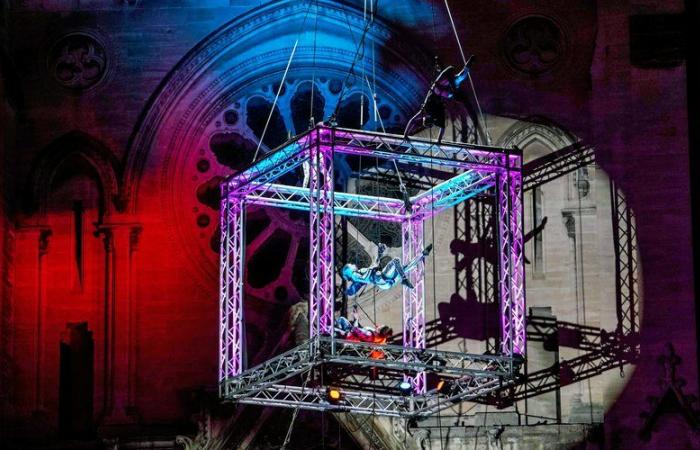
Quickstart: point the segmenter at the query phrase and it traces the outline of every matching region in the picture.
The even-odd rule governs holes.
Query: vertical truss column
[[[424,262],[422,259],[408,275],[410,282],[414,285],[413,289],[404,286],[402,291],[403,309],[403,346],[419,349],[425,349],[425,300],[424,277]],[[407,219],[402,224],[402,258],[404,267],[423,251],[423,221],[419,219]],[[420,372],[414,377],[409,377],[414,393],[421,394],[426,392],[425,372]]]
[[[523,201],[522,176],[520,171],[511,171],[508,175],[510,179],[509,185],[510,209],[510,216],[511,250],[510,254],[511,262],[510,268],[511,274],[511,318],[512,324],[513,354],[525,355],[526,328],[525,319],[525,285],[524,262],[523,213]]]
[[[220,342],[219,361],[219,379],[220,383],[241,373],[243,369],[244,359],[243,301],[244,269],[245,258],[244,251],[244,212],[245,206],[242,198],[230,197],[224,186],[222,190],[221,215],[220,283],[220,321],[219,338]]]
[[[506,172],[498,173],[496,191],[498,215],[497,219],[498,223],[498,245],[499,267],[499,286],[501,321],[501,350],[504,355],[511,355],[513,350],[512,308],[511,289],[511,244],[510,223],[509,178]]]
[[[497,187],[497,198],[498,216],[500,276],[499,283],[502,335],[502,353],[508,355],[525,355],[525,317],[524,266],[522,220],[523,215],[522,198],[522,177],[520,172],[508,170],[498,174]]]
[[[617,332],[622,336],[635,338],[639,331],[639,287],[638,254],[636,246],[636,234],[634,217],[631,209],[626,203],[624,195],[611,180],[611,190],[613,230],[613,239],[615,243],[616,289],[616,306],[618,322]]]
[[[315,142],[309,147],[310,157],[310,248],[310,293],[309,306],[310,340],[321,334],[331,334],[333,329],[334,285],[334,217],[333,204],[334,200],[333,145],[322,141],[320,133],[328,130],[315,130]]]

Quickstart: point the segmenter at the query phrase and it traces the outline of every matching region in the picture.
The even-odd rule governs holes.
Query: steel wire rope
[[[315,85],[316,63],[317,36],[318,14],[318,0],[315,1],[316,12],[314,18],[314,32],[313,45],[312,68],[312,76],[310,92],[310,100],[309,123],[309,129],[314,128],[314,118],[313,114],[314,108],[314,94],[316,86]]]
[[[355,66],[359,55],[360,49],[363,48],[363,44],[369,29],[374,19],[372,15],[371,20],[367,21],[362,33],[359,44],[357,44],[356,52],[350,67],[341,85],[341,90],[334,110],[330,118],[330,122],[335,122],[342,101],[346,90],[346,86],[350,75],[354,73]],[[374,0],[374,11],[377,11],[378,0]]]
[[[291,437],[295,423],[300,407],[298,406],[294,409],[286,435],[280,450],[285,450],[291,439]],[[307,385],[310,380],[312,371],[311,369],[302,385],[301,392],[302,397]]]
[[[470,70],[468,73],[468,77],[470,85],[481,121],[483,125],[483,131],[486,136],[487,144],[490,145],[491,141],[490,135],[488,131],[488,127],[480,105]],[[448,0],[444,0],[444,2],[452,28],[457,45],[464,65],[466,66],[467,62],[455,24],[449,5]]]
[[[313,3],[309,0],[309,6],[306,12],[301,26],[284,71],[282,79],[277,89],[277,91],[264,126],[263,131],[260,137],[252,162],[255,162],[267,131],[272,116],[275,110],[279,97],[284,86],[285,81],[298,46],[299,42],[304,31],[304,27]]]
[[[435,290],[435,257],[436,249],[433,249],[433,253],[432,257],[433,261],[433,311],[434,315],[433,320],[437,320],[436,288]],[[437,404],[438,426],[440,438],[440,448],[443,449],[443,439],[441,418],[440,397],[440,393],[436,391],[437,397]],[[433,40],[433,46],[437,46],[436,20],[435,13],[435,4],[431,5]],[[434,216],[434,196],[431,200],[431,217],[432,239],[433,246],[435,241]],[[431,146],[430,157],[431,173],[434,169],[433,152]],[[432,128],[429,128],[429,134],[430,140],[432,143]],[[436,349],[440,346],[438,345],[436,345]],[[460,45],[460,52],[461,50],[461,43]]]
[[[375,122],[378,121],[384,133],[386,132],[376,100],[376,70],[375,47],[374,41],[372,41],[372,75],[374,88],[371,86],[365,72],[365,66],[363,63],[363,77],[367,82],[371,94],[374,107],[374,112]],[[355,39],[355,35],[347,16],[345,16],[345,21],[352,38],[353,44],[357,46],[359,51],[361,46],[363,62],[365,57],[364,38],[364,34],[359,45]],[[406,189],[399,171],[396,161],[391,159],[398,177],[401,192],[406,196]],[[370,21],[367,25],[371,24],[374,20],[377,9],[378,0],[375,2],[370,2]],[[342,96],[342,91],[336,106],[336,112],[332,115],[335,116],[339,107]],[[361,111],[364,103],[364,97],[361,97]],[[363,116],[361,112],[360,118],[360,123],[362,123]],[[367,4],[365,0],[365,9]],[[343,86],[346,85],[344,81]]]

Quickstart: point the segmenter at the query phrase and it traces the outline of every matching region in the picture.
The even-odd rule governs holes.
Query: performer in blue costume
[[[383,244],[379,244],[378,249],[378,255],[375,263],[368,267],[364,268],[358,268],[353,264],[347,264],[343,267],[342,276],[345,280],[351,282],[349,286],[346,290],[346,294],[350,296],[358,295],[366,286],[372,285],[382,290],[386,290],[390,289],[399,283],[411,289],[414,288],[407,276],[410,271],[416,268],[419,262],[423,261],[432,249],[432,244],[428,245],[420,254],[406,265],[402,265],[400,260],[396,258],[383,257],[387,247]]]

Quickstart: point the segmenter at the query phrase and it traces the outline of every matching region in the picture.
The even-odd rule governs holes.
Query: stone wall
[[[206,183],[235,169],[221,162],[221,149],[251,151],[225,140],[216,148],[212,136],[238,132],[250,97],[264,98],[267,109],[304,17],[304,4],[260,6],[261,1],[186,1],[38,0],[4,2],[6,50],[17,77],[4,77],[0,87],[3,131],[1,215],[3,298],[0,328],[4,355],[13,355],[14,409],[17,417],[44,417],[49,430],[56,430],[58,413],[59,343],[68,323],[87,322],[95,340],[95,423],[146,427],[159,423],[180,424],[192,413],[185,391],[216,382],[217,314],[216,201]],[[687,378],[686,393],[698,392],[691,266],[684,64],[645,68],[631,65],[630,15],[681,13],[682,2],[622,1],[617,2],[559,1],[534,4],[523,2],[450,2],[465,51],[476,54],[475,81],[494,141],[519,143],[529,159],[544,155],[577,138],[595,147],[597,162],[586,174],[566,176],[542,187],[542,216],[549,219],[543,233],[541,271],[528,270],[528,301],[537,313],[610,331],[618,326],[614,300],[610,179],[622,190],[637,219],[644,301],[640,359],[636,368],[624,366],[625,378],[619,378],[619,368],[516,405],[522,421],[598,422],[604,416],[606,442],[615,447],[639,447],[647,396],[661,396],[656,380],[664,371],[656,362],[670,341],[683,361],[677,376]],[[442,2],[409,1],[380,7],[382,26],[370,37],[384,63],[377,66],[379,96],[398,126],[419,100],[431,71],[431,54],[438,53],[444,63],[458,63],[460,58]],[[294,284],[295,263],[304,264],[304,219],[273,213],[252,218],[264,224],[250,255],[291,242],[276,279],[263,286],[250,285],[249,340],[259,359],[278,348],[288,307],[303,295]],[[428,321],[437,318],[457,292],[454,280],[453,215],[449,212],[425,228],[436,249],[427,264]],[[333,100],[333,78],[341,77],[352,59],[350,26],[357,35],[362,27],[362,1],[347,17],[339,6],[323,2],[325,22],[320,25],[325,39],[323,96]],[[530,343],[532,370],[577,357],[578,351],[561,344],[557,353]],[[307,40],[283,100],[288,104],[315,62]],[[465,337],[443,346],[481,353],[487,328],[464,325]],[[396,294],[377,295],[377,318],[399,329]],[[685,424],[663,422],[655,439],[671,439]],[[291,116],[283,115],[282,139],[293,129]],[[468,421],[488,417],[483,407],[474,407]],[[588,428],[562,425],[565,434],[586,433]],[[510,428],[502,435],[528,433],[536,427]],[[579,200],[579,178],[587,177],[586,195]],[[526,45],[531,36],[542,36],[544,46]],[[489,307],[481,305],[470,311],[484,318]],[[84,215],[74,213],[74,201],[83,201]],[[82,242],[83,257],[77,258],[75,240]],[[74,219],[80,215],[84,228],[77,233]],[[267,256],[256,261],[261,268],[270,262]],[[525,230],[535,225],[527,212]],[[529,193],[524,208],[533,211]],[[90,56],[76,65],[75,55]],[[531,240],[525,253],[535,253]]]

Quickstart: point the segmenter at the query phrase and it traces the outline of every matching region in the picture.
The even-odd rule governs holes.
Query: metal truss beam
[[[226,398],[237,398],[246,396],[251,392],[288,379],[303,372],[316,365],[327,364],[373,367],[401,372],[419,374],[429,372],[444,376],[475,379],[480,377],[493,378],[508,378],[512,376],[510,357],[486,355],[480,355],[393,345],[384,345],[333,339],[328,336],[320,336],[245,371],[237,376],[223,380],[223,392]],[[415,389],[415,393],[425,393]]]
[[[401,222],[405,217],[405,210],[403,201],[396,199],[365,195],[335,192],[333,202],[333,212],[339,216],[360,217],[388,221]],[[246,196],[246,201],[251,204],[277,207],[305,211],[309,211],[312,198],[308,188],[275,184],[262,185],[254,182],[254,187]]]
[[[317,143],[310,146],[309,222],[310,226],[310,267],[309,278],[310,282],[309,309],[310,338],[312,339],[320,334],[333,334],[334,306],[334,186],[333,161],[333,147],[318,145],[319,139],[322,129],[315,130]]]
[[[498,217],[498,234],[500,265],[499,287],[501,303],[501,351],[505,354],[525,355],[525,312],[523,235],[522,230],[522,181],[518,173],[511,172],[499,174],[496,189]]]
[[[495,185],[496,175],[492,174],[485,175],[472,171],[467,171],[432,188],[418,195],[411,198],[415,216],[425,218],[437,214],[485,191]]]
[[[404,347],[396,345],[384,345],[340,340],[336,339],[332,341],[326,337],[321,337],[321,346],[324,361],[332,363],[362,365],[370,364],[375,367],[379,367],[401,371],[426,372],[434,372],[442,375],[459,376],[477,376],[482,375],[506,377],[511,376],[510,358],[501,356],[481,355],[412,347]]]
[[[403,286],[402,290],[403,312],[403,346],[407,349],[425,349],[425,312],[424,261],[422,258],[408,275],[413,288]],[[423,251],[423,220],[409,220],[402,222],[402,265],[406,266]],[[421,394],[425,393],[426,387],[425,373],[421,371],[414,376],[405,375],[406,380],[411,382],[414,391]],[[404,361],[409,362],[408,358],[404,355]]]
[[[243,396],[252,389],[259,389],[269,385],[281,382],[291,377],[309,370],[313,365],[314,350],[311,345],[312,340],[306,342],[286,352],[264,362],[242,373],[238,376],[230,378],[224,381],[223,388],[224,395],[228,398]]]
[[[245,350],[243,346],[243,285],[245,260],[244,251],[244,226],[245,222],[244,205],[240,199],[223,195],[221,206],[221,227],[222,233],[220,253],[220,290],[219,367],[219,380],[222,381],[239,375],[243,369]]]
[[[616,306],[618,322],[618,332],[626,336],[636,336],[639,332],[640,299],[639,292],[639,257],[636,245],[636,230],[634,216],[631,209],[626,203],[624,195],[615,184],[611,182],[611,196],[613,211],[613,237],[615,245],[616,293]]]
[[[439,394],[417,395],[394,395],[358,390],[342,389],[342,399],[336,403],[329,403],[326,392],[326,386],[305,387],[275,384],[253,392],[249,396],[236,400],[240,403],[293,408],[300,408],[311,410],[337,412],[350,412],[359,414],[409,418],[429,416],[450,407],[456,402],[483,397],[496,390],[505,388],[510,384],[494,377],[466,379],[454,384],[449,396]]]
[[[426,400],[421,398],[415,398],[404,396],[369,393],[361,391],[343,390],[343,396],[341,401],[337,403],[328,402],[325,387],[313,387],[305,389],[301,387],[284,385],[274,385],[258,391],[249,397],[237,401],[241,403],[293,408],[301,408],[309,410],[337,412],[349,412],[367,415],[380,415],[394,417],[414,417],[426,406]]]
[[[270,183],[298,167],[309,159],[309,137],[305,135],[299,140],[284,144],[278,149],[270,153],[247,168],[233,175],[225,181],[229,194],[241,197],[248,193],[248,192],[255,187],[251,184],[254,182],[258,185]]]
[[[528,163],[523,165],[523,190],[527,191],[535,188],[555,179],[572,172],[579,168],[593,163],[595,159],[594,151],[593,147],[576,143],[542,157],[536,159]]]
[[[522,152],[516,149],[506,149],[495,147],[462,143],[442,143],[438,144],[434,141],[412,137],[407,139],[397,135],[337,128],[335,132],[335,144],[337,153],[342,153],[383,158],[400,162],[421,164],[427,167],[432,165],[465,169],[490,170],[507,167],[510,159],[510,165],[515,166],[520,160]]]

